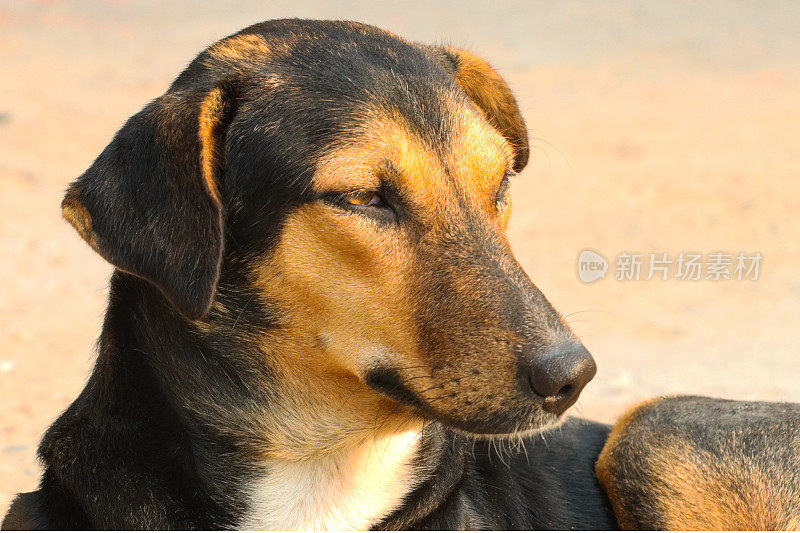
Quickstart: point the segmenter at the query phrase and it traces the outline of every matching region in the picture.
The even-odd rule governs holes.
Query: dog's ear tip
[[[64,196],[62,200],[60,205],[62,209],[62,212],[64,212],[73,206],[77,203],[79,203],[78,197],[77,185],[73,180],[67,187],[64,192]]]
[[[215,269],[204,273],[195,275],[170,282],[163,280],[156,281],[155,284],[171,305],[181,316],[190,321],[199,320],[205,317],[210,310],[215,297],[221,269],[221,257],[217,260]]]
[[[75,212],[84,207],[79,197],[79,186],[76,179],[68,185],[64,192],[64,196],[60,205],[64,218],[71,222],[71,219],[74,218]]]
[[[192,321],[201,319],[205,317],[210,309],[212,301],[212,298],[199,298],[192,300],[187,300],[179,302],[172,298],[170,298],[172,305],[187,319]]]
[[[170,307],[186,320],[193,321],[205,318],[211,308],[215,295],[218,276],[211,280],[193,280],[194,287],[189,287],[190,281],[185,279],[184,283],[171,284],[161,279],[147,278],[114,265],[117,269],[138,278],[143,279],[154,286],[160,292],[164,299],[164,303]]]
[[[79,197],[79,192],[77,183],[73,182],[67,189],[64,197],[60,205],[61,207],[62,216],[79,234],[94,250],[100,253],[96,234],[93,229],[92,217],[88,210]]]

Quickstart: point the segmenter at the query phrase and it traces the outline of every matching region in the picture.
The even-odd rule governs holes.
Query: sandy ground
[[[92,347],[100,326],[110,269],[60,218],[58,206],[64,186],[86,168],[126,118],[162,91],[195,53],[218,38],[256,21],[283,16],[354,19],[376,24],[418,41],[451,43],[472,48],[489,57],[516,90],[534,141],[534,161],[513,183],[512,244],[533,279],[567,317],[597,359],[600,371],[579,402],[577,413],[608,421],[636,399],[667,393],[693,393],[738,398],[800,401],[798,314],[800,310],[800,220],[800,8],[797,3],[667,2],[648,4],[519,2],[493,6],[465,2],[337,3],[241,2],[198,7],[193,3],[0,3],[0,280],[0,516],[11,493],[34,489],[39,473],[34,450],[43,431],[80,390],[93,362]],[[576,258],[587,247],[613,259],[619,252],[760,252],[764,256],[758,281],[615,281],[613,269],[607,278],[588,285],[577,279]]]

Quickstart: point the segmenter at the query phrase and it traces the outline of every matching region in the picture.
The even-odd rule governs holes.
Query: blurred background
[[[800,2],[489,2],[459,0],[451,2],[243,1],[207,4],[192,2],[0,2],[0,464],[0,517],[13,493],[35,489],[39,472],[34,450],[43,431],[80,391],[94,361],[93,344],[100,330],[110,269],[60,217],[61,191],[91,163],[125,119],[162,92],[189,61],[207,45],[250,24],[270,18],[297,17],[350,19],[375,24],[413,40],[467,47],[489,59],[514,89],[532,136],[533,162],[513,182],[512,246],[530,276],[568,320],[598,360],[599,372],[572,413],[609,422],[636,399],[665,394],[690,393],[733,398],[800,401],[800,280]],[[715,253],[762,253],[758,280],[676,280],[674,264],[666,281],[647,278],[647,254],[639,281],[615,280],[615,257],[621,253]],[[606,277],[586,284],[578,277],[577,257],[586,248],[600,253],[610,262]]]

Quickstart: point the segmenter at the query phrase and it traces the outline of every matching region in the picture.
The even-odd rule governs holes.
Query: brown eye
[[[397,222],[397,216],[391,204],[385,200],[382,195],[374,191],[361,189],[355,191],[340,193],[331,192],[318,198],[322,201],[334,207],[345,210],[352,213],[381,222]]]
[[[347,194],[344,198],[346,202],[352,205],[363,206],[376,206],[384,204],[382,198],[376,193],[372,191],[359,191],[357,192]]]

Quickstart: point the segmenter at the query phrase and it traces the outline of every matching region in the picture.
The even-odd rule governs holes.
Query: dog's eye
[[[375,191],[371,190],[359,190],[343,193],[330,193],[323,195],[320,199],[325,202],[336,207],[384,222],[396,221],[397,217],[393,207],[386,201],[382,195]]]
[[[511,174],[506,174],[501,182],[497,192],[495,200],[495,204],[498,210],[502,210],[507,201],[508,196],[508,192],[510,185],[510,179]]]
[[[379,206],[384,204],[384,202],[380,195],[373,191],[358,191],[344,195],[343,200],[347,202],[348,204],[356,206]]]

